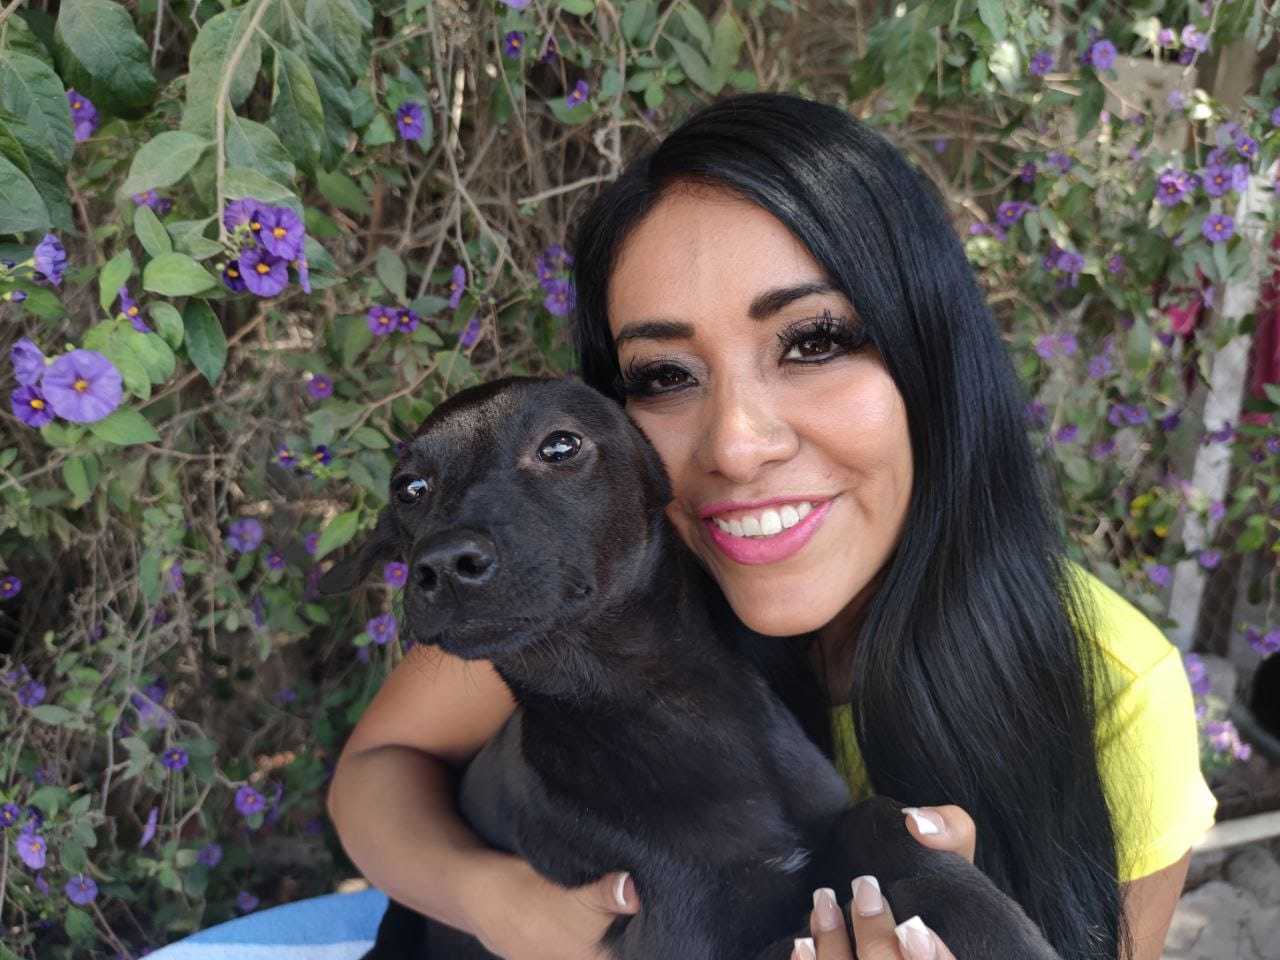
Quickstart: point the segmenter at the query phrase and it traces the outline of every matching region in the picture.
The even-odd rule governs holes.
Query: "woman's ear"
[[[372,532],[356,550],[339,560],[322,575],[317,585],[318,592],[323,596],[349,592],[361,583],[379,560],[392,560],[400,558],[401,548],[398,523],[395,518],[392,507],[384,507]]]

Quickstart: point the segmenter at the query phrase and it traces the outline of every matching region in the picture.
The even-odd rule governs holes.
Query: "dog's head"
[[[379,563],[398,558],[409,566],[404,608],[410,637],[467,658],[487,658],[514,650],[616,596],[651,547],[672,491],[659,455],[618,405],[577,381],[509,378],[464,390],[437,407],[407,443],[392,472],[389,499],[370,537],[320,578],[320,593],[349,591]]]

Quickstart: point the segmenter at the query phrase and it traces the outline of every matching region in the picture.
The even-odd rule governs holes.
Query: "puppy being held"
[[[783,654],[788,641],[754,634],[737,621],[716,587],[664,516],[671,488],[660,457],[621,407],[578,381],[507,378],[463,391],[436,407],[406,446],[392,473],[390,498],[369,540],[321,578],[322,593],[350,590],[387,558],[408,562],[404,625],[409,637],[467,659],[488,659],[510,688],[519,707],[465,770],[458,797],[461,814],[490,847],[517,854],[554,882],[574,888],[617,870],[630,871],[641,903],[640,913],[616,918],[601,942],[620,960],[786,960],[797,936],[805,936],[813,889],[848,890],[852,876],[874,874],[897,915],[922,917],[959,958],[1046,960],[1057,956],[1021,908],[962,856],[926,849],[906,831],[900,804],[880,796],[853,806],[845,783],[757,667]],[[493,957],[476,938],[391,902],[368,958],[459,960]]]

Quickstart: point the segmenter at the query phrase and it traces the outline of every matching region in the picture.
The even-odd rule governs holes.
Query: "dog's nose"
[[[432,539],[418,553],[413,566],[416,583],[430,599],[449,581],[459,588],[479,587],[491,579],[497,567],[497,550],[491,539],[483,534],[473,531],[462,530],[448,532]]]

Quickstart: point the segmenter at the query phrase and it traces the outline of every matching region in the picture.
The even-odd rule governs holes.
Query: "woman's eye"
[[[807,357],[821,356],[832,351],[836,345],[832,338],[827,336],[809,336],[797,341],[785,355],[782,359],[803,359]],[[816,345],[819,349],[813,349]]]
[[[666,393],[673,392],[686,384],[689,378],[688,372],[666,363],[638,369],[629,366],[621,378],[621,389],[626,396],[656,396]]]

